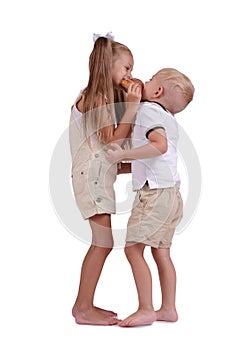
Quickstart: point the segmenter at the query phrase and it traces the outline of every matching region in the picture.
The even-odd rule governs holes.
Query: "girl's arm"
[[[126,108],[125,112],[117,128],[115,128],[112,136],[109,136],[109,132],[105,132],[108,130],[109,126],[100,129],[100,132],[104,135],[103,139],[105,144],[114,143],[116,142],[117,144],[121,145],[129,133],[131,128],[132,123],[138,108],[141,98],[141,89],[138,84],[136,84],[132,83],[129,88],[128,91],[127,95]]]

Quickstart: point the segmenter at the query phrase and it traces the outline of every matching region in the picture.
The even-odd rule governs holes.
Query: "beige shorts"
[[[116,209],[115,204],[115,195],[113,186],[116,179],[117,167],[109,163],[106,159],[104,150],[92,152],[86,144],[83,144],[76,155],[72,165],[72,182],[76,203],[84,219],[89,218],[97,214],[105,214],[103,213],[111,214],[115,213]]]
[[[182,218],[183,208],[183,202],[178,188],[174,187],[162,189],[150,189],[148,185],[145,185],[142,189],[137,191],[131,214],[128,223],[126,240],[127,244],[132,243],[142,243],[157,248],[168,248],[172,245],[172,240],[176,227]]]

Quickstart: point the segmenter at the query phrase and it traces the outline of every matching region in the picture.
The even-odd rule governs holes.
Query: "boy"
[[[136,285],[139,302],[139,306],[137,311],[118,324],[123,327],[151,324],[156,320],[171,322],[177,321],[178,317],[175,305],[176,283],[176,272],[170,256],[170,248],[175,230],[182,216],[183,204],[179,190],[180,182],[179,175],[177,171],[177,154],[178,126],[174,115],[184,110],[193,98],[194,88],[189,78],[175,69],[166,68],[157,72],[145,85],[143,93],[143,100],[138,110],[133,130],[132,139],[133,149],[123,150],[116,144],[112,144],[113,150],[107,151],[107,159],[112,163],[124,160],[132,160],[132,174],[133,190],[136,191],[136,196],[128,223],[125,252],[127,258],[131,266]],[[162,305],[158,311],[154,311],[152,300],[152,281],[150,269],[144,258],[144,248],[149,245],[158,268],[162,297]]]

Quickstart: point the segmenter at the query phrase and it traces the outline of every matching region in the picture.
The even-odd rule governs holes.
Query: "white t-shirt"
[[[150,158],[135,160],[132,161],[132,174],[133,190],[141,189],[147,181],[151,189],[158,188],[165,188],[177,186],[180,187],[180,178],[177,169],[177,153],[178,131],[178,125],[175,117],[160,104],[156,102],[145,101],[141,103],[137,113],[132,136],[132,142],[133,148],[139,147],[149,143],[148,137],[148,133],[156,128],[164,128],[168,141],[168,148],[167,152],[158,156]]]

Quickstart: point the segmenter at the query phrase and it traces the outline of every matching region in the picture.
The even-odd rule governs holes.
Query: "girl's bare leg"
[[[82,265],[79,288],[78,294],[72,312],[77,324],[109,325],[117,324],[118,320],[112,316],[117,315],[113,312],[98,308],[93,305],[94,296],[97,284],[106,259],[113,247],[113,240],[111,226],[111,219],[109,214],[102,214],[100,215],[96,215],[89,219],[93,237],[92,243],[85,257]]]
[[[162,301],[161,308],[156,312],[157,316],[157,320],[161,321],[174,322],[178,321],[178,316],[175,305],[176,287],[176,272],[172,261],[170,255],[170,248],[152,248],[152,254],[154,258],[158,268],[160,283],[162,294]]]
[[[130,327],[134,326],[145,325],[153,323],[156,319],[156,314],[153,308],[152,299],[152,280],[151,273],[143,255],[145,246],[144,244],[135,244],[133,245],[128,245],[125,249],[125,253],[129,262],[131,266],[136,285],[138,295],[139,303],[139,307],[137,311],[119,323],[120,326],[125,327]]]

